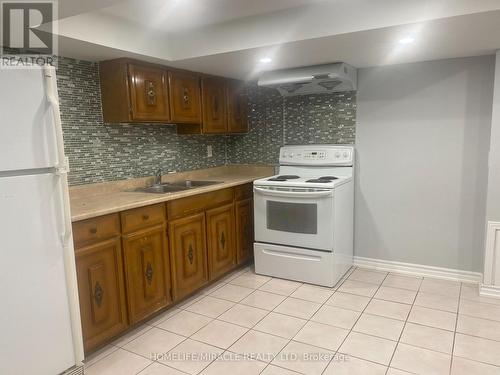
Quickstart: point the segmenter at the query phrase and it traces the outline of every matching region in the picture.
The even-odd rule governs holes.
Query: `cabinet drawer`
[[[121,215],[122,230],[123,234],[130,233],[143,228],[158,224],[164,223],[165,219],[165,208],[164,204],[156,204],[126,211],[122,212]]]
[[[113,215],[108,215],[77,222],[73,224],[73,233],[75,245],[77,247],[94,243],[116,236],[120,234],[120,226],[118,214],[111,214]]]
[[[167,203],[167,210],[169,219],[185,216],[211,208],[233,200],[233,190],[230,188],[224,189],[175,200]]]
[[[242,200],[247,199],[253,197],[253,186],[252,182],[247,184],[239,185],[234,188],[235,194],[235,200]]]

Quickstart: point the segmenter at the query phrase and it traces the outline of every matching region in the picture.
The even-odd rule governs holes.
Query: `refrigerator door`
[[[39,67],[28,68],[6,68],[0,70],[0,80],[1,84],[0,97],[0,147],[1,151],[0,164],[0,173],[6,171],[26,170],[52,167],[57,164],[57,150],[54,129],[54,113],[46,97],[44,73],[43,69]]]
[[[52,375],[61,373],[76,364],[68,295],[67,278],[64,261],[64,247],[61,234],[65,231],[61,210],[61,178],[55,174],[40,174],[11,177],[0,177],[0,226],[2,233],[2,239],[0,281],[0,295],[2,302],[0,310],[0,374],[22,375],[27,374]]]

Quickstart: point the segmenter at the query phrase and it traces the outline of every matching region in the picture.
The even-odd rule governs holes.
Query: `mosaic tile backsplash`
[[[70,160],[71,171],[69,181],[71,185],[77,185],[149,176],[159,167],[164,171],[183,171],[206,168],[232,163],[276,164],[280,147],[284,144],[331,143],[354,143],[355,131],[356,98],[354,92],[303,96],[283,98],[273,89],[259,88],[254,84],[249,86],[249,133],[244,135],[220,136],[177,135],[175,125],[163,124],[104,124],[102,118],[98,67],[96,63],[59,57],[58,62],[58,86],[61,105],[61,115],[67,154]],[[207,158],[207,145],[213,147],[213,157]]]

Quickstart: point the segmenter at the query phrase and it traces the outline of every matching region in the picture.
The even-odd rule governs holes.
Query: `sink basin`
[[[165,183],[158,185],[153,185],[148,187],[142,188],[135,190],[141,192],[161,194],[166,193],[183,191],[198,187],[208,186],[220,183],[222,182],[217,181],[212,181],[190,180],[181,181],[170,183]]]

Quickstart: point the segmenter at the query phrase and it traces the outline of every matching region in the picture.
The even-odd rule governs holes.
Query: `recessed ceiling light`
[[[410,44],[414,42],[415,40],[415,38],[411,37],[405,37],[399,40],[399,44]]]
[[[273,60],[269,57],[264,57],[259,60],[262,63],[269,63]]]

